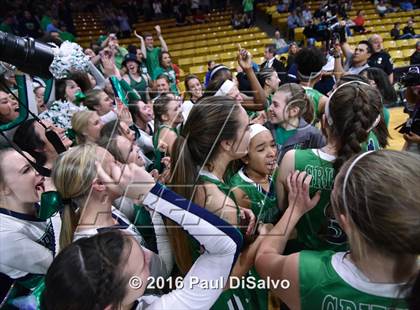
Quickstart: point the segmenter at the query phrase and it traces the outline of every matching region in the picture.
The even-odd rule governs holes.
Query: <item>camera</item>
[[[405,87],[415,86],[420,85],[420,72],[419,67],[411,67],[408,71],[408,72],[402,75],[400,79],[400,83]]]
[[[48,69],[54,58],[54,54],[52,46],[36,41],[32,38],[28,37],[28,38],[19,37],[11,34],[0,31],[0,61],[2,61],[13,65],[23,72],[45,78],[50,78],[53,76]]]

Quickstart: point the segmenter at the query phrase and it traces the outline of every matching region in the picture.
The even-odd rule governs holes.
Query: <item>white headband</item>
[[[355,83],[363,85],[370,86],[370,85],[364,82],[355,80],[356,81],[352,81],[346,82],[342,84],[333,91],[328,99],[326,104],[325,107],[325,113],[327,120],[328,125],[331,126],[333,125],[333,120],[330,113],[329,105],[332,98],[335,93],[342,87],[350,84]],[[375,120],[368,130],[366,131],[369,132],[375,128],[379,123],[381,118],[381,114],[378,114],[377,118]]]
[[[228,94],[235,84],[230,80],[226,80],[221,86],[218,91],[213,95],[215,96],[226,96]]]
[[[348,169],[345,176],[343,183],[342,195],[343,197],[343,203],[346,210],[348,213],[348,208],[346,200],[346,188],[348,179],[352,170],[357,163],[359,161],[364,157],[371,153],[376,152],[374,151],[370,151],[362,153],[351,163],[351,164]]]
[[[219,71],[223,69],[230,71],[229,68],[223,65],[219,65],[218,67],[213,68],[213,69],[210,74],[210,80],[212,80],[214,75]]]
[[[260,124],[252,124],[250,127],[251,130],[250,135],[250,139],[254,138],[256,135],[264,131],[269,131],[266,127]]]

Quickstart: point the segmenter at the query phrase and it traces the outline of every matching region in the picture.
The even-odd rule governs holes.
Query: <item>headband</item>
[[[364,157],[371,153],[376,152],[374,151],[369,151],[361,154],[352,162],[347,171],[344,179],[342,193],[343,199],[343,203],[346,210],[347,212],[348,210],[348,208],[346,200],[346,192],[347,182],[352,170],[358,162],[359,161]]]
[[[230,80],[226,80],[221,86],[218,91],[213,95],[215,96],[226,96],[228,94],[235,84]]]
[[[331,116],[329,107],[330,103],[331,100],[334,95],[341,87],[354,83],[362,85],[370,86],[370,85],[364,82],[355,80],[357,81],[352,81],[346,82],[342,84],[333,91],[328,99],[326,104],[325,107],[325,113],[327,120],[328,125],[331,126],[333,125],[333,120]],[[367,132],[369,132],[375,128],[379,123],[381,118],[381,114],[379,113],[372,125],[368,128]]]
[[[322,70],[319,71],[315,73],[312,73],[308,76],[303,74],[299,71],[297,71],[299,79],[305,81],[310,81],[312,79],[316,79],[322,72]]]
[[[252,124],[250,127],[251,132],[250,133],[250,139],[254,138],[256,135],[260,133],[265,131],[269,131],[266,127],[260,124]]]
[[[220,66],[213,68],[213,69],[210,74],[210,78],[208,79],[212,80],[214,75],[219,71],[223,69],[225,69],[229,71],[231,70],[227,67],[223,65],[220,65]]]

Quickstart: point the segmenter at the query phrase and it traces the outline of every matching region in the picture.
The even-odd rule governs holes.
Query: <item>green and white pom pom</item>
[[[65,78],[69,76],[70,72],[79,71],[88,71],[89,65],[89,57],[83,53],[82,49],[77,43],[66,41],[61,44],[60,48],[54,48],[54,59],[51,64],[49,69],[55,79],[60,79]]]

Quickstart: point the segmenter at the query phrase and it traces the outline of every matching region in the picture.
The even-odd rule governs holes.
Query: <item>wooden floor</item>
[[[403,108],[401,107],[397,107],[395,108],[391,108],[389,109],[390,113],[390,123],[388,128],[391,138],[390,140],[389,138],[389,144],[388,149],[399,150],[401,150],[405,142],[402,135],[395,130],[393,129],[396,127],[401,124],[407,120],[408,116],[407,114],[403,113]]]

